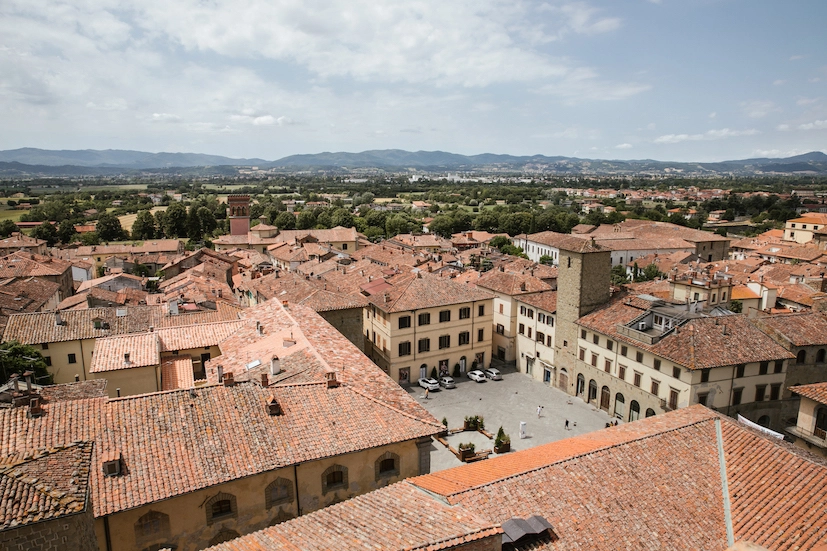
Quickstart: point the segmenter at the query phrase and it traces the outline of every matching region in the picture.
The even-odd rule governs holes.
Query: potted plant
[[[435,380],[437,380],[438,375],[437,374],[437,369],[436,367],[432,367],[431,373],[430,377],[434,379]]]
[[[485,429],[484,418],[483,416],[479,416],[477,417],[476,418],[476,430],[483,430]]]
[[[471,442],[466,443],[460,443],[459,448],[460,460],[465,462],[474,455],[475,451],[475,444]]]
[[[495,453],[505,453],[510,451],[510,436],[505,433],[502,426],[500,426],[495,440],[494,449]]]
[[[474,430],[472,427],[473,422],[473,418],[466,415],[464,419],[463,430]]]
[[[456,363],[453,370],[453,375],[451,375],[455,378],[459,378],[460,376],[460,364],[458,363]]]

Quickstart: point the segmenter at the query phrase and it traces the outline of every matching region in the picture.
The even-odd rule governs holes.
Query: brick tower
[[[230,222],[230,235],[245,235],[249,232],[250,224],[250,195],[228,195],[228,205],[227,209]]]

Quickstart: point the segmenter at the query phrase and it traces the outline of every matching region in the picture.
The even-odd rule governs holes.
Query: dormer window
[[[120,476],[121,472],[121,458],[119,453],[118,456],[104,461],[103,464],[103,474],[108,477]]]

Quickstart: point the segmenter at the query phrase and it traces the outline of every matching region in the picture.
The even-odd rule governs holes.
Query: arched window
[[[322,475],[322,494],[323,494],[340,489],[347,489],[348,485],[348,472],[346,467],[339,465],[333,465],[324,471]]]
[[[163,513],[155,511],[150,511],[139,518],[136,522],[134,526],[136,542],[140,545],[141,544],[156,540],[167,540],[170,536],[170,527],[169,516]]]
[[[218,544],[232,540],[241,536],[239,533],[233,530],[227,529],[226,528],[221,530],[209,541],[209,546],[219,545]]]
[[[621,393],[617,393],[615,397],[614,415],[622,419],[625,412],[625,398]]]
[[[816,363],[823,363],[825,362],[825,358],[826,352],[824,348],[818,350],[816,358]]]
[[[640,413],[640,406],[637,401],[633,400],[630,404],[630,410],[629,421],[635,421],[639,419]]]
[[[770,418],[768,415],[764,415],[760,417],[759,418],[757,422],[758,424],[764,427],[769,427],[770,423]]]
[[[400,457],[396,454],[391,452],[387,452],[378,457],[375,463],[375,479],[377,481],[394,477],[400,475]]]
[[[796,363],[799,364],[804,364],[806,361],[806,354],[805,350],[800,350],[797,355],[796,359]]]
[[[585,379],[582,374],[578,374],[577,379],[576,396],[582,397],[585,391]]]
[[[587,403],[597,399],[597,385],[596,381],[592,379],[589,382],[588,398]]]
[[[209,499],[205,504],[207,524],[211,525],[213,522],[227,518],[233,518],[237,517],[237,512],[236,497],[231,494],[221,492]]]
[[[274,506],[286,503],[291,503],[294,499],[294,485],[291,480],[284,478],[277,478],[265,488],[266,509],[270,509]]]
[[[655,416],[655,411],[651,408],[647,408],[646,413],[646,417],[648,418],[654,416]]]

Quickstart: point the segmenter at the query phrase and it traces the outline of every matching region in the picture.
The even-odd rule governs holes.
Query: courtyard
[[[512,368],[498,366],[503,376],[503,380],[478,383],[467,378],[455,378],[456,388],[430,392],[426,400],[424,389],[417,386],[409,387],[408,392],[433,415],[439,420],[446,418],[450,429],[461,428],[466,416],[480,416],[484,418],[485,430],[495,436],[500,425],[511,438],[511,450],[516,451],[525,449],[604,428],[610,418],[608,414],[562,391],[530,378]],[[435,440],[431,449],[431,471],[435,472],[463,464],[450,451]],[[446,441],[456,449],[460,443],[473,442],[477,451],[493,449],[494,442],[479,432],[466,431],[447,436]],[[526,422],[525,438],[520,438],[520,422]],[[538,406],[543,406],[539,418],[537,414]],[[565,420],[569,420],[569,430],[565,428]]]

